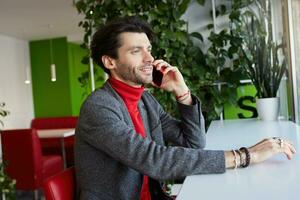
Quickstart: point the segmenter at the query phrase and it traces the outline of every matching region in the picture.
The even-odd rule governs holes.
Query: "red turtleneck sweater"
[[[140,135],[144,138],[146,137],[146,133],[142,119],[138,109],[138,103],[141,98],[142,95],[144,90],[144,87],[138,87],[140,88],[133,87],[111,77],[110,76],[109,81],[114,90],[120,95],[124,102],[129,112],[132,121],[135,128],[136,133]],[[140,198],[140,200],[151,200],[151,197],[148,184],[148,176],[144,176],[142,188]]]

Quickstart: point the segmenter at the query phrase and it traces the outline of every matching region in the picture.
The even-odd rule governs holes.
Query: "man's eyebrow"
[[[142,46],[130,46],[132,47],[128,47],[127,50],[129,51],[135,49],[141,49],[144,47]],[[150,45],[146,48],[148,49],[152,49],[152,46]]]

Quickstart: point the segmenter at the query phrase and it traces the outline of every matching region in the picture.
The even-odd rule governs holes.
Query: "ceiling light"
[[[56,81],[56,68],[53,58],[53,50],[52,43],[52,39],[48,40],[50,41],[50,67],[51,77],[51,81],[54,82]]]

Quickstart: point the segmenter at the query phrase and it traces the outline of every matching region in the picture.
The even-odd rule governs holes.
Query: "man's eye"
[[[134,54],[139,53],[139,50],[135,50],[131,52]]]

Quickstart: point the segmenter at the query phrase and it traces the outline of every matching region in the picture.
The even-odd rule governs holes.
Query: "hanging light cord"
[[[50,39],[50,60],[51,64],[54,64],[53,57],[52,43],[52,39]]]

